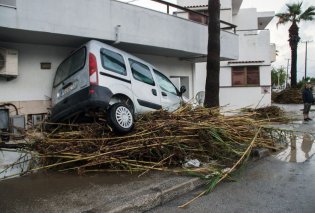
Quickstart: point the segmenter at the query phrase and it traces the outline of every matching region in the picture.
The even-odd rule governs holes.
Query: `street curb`
[[[170,201],[180,196],[196,189],[201,186],[205,184],[205,181],[198,178],[193,178],[188,181],[171,186],[166,183],[157,185],[148,189],[141,190],[130,199],[129,200],[125,200],[122,198],[123,205],[116,206],[112,208],[104,207],[105,208],[99,207],[95,208],[87,212],[104,212],[105,209],[108,213],[126,212],[142,212],[147,211],[157,206],[161,205]]]

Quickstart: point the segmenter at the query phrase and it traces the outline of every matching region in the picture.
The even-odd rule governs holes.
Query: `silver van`
[[[115,131],[123,133],[129,132],[133,127],[135,114],[146,112],[151,110],[164,109],[170,111],[176,110],[180,105],[182,100],[181,96],[186,91],[185,87],[181,87],[180,91],[176,88],[170,80],[152,65],[132,55],[108,45],[95,40],[91,40],[75,51],[59,65],[54,79],[52,93],[52,102],[51,121],[56,122],[64,121],[77,116],[91,116],[101,111],[106,112],[108,122]]]

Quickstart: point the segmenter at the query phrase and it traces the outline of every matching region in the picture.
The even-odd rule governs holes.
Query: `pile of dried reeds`
[[[266,107],[257,108],[255,109],[251,108],[247,108],[243,109],[243,112],[249,112],[253,113],[251,117],[254,119],[271,121],[272,122],[288,122],[290,119],[285,115],[285,111],[279,107],[277,106],[268,106]]]
[[[263,147],[271,149],[277,149],[275,144],[274,135],[270,129],[262,127],[265,121],[252,119],[253,112],[232,116],[225,116],[220,113],[220,109],[197,108],[193,109],[188,105],[172,113],[164,111],[157,111],[145,114],[138,118],[135,124],[135,129],[127,135],[116,135],[110,128],[103,119],[97,119],[104,121],[87,124],[55,124],[49,131],[39,128],[27,131],[26,135],[31,143],[30,149],[38,153],[40,166],[29,171],[45,169],[57,169],[61,171],[75,170],[79,173],[94,172],[138,172],[142,175],[151,170],[156,170],[169,172],[184,173],[200,177],[207,180],[207,189],[197,196],[198,197],[210,191],[220,182],[227,177],[241,165],[248,157],[252,149],[256,147]],[[182,165],[192,159],[202,162],[200,167],[187,168]],[[190,201],[181,207],[188,205]]]
[[[272,96],[272,100],[274,103],[285,104],[299,104],[303,103],[302,97],[302,93],[300,89],[298,88],[289,88],[277,93],[273,93]]]
[[[144,172],[150,170],[156,170],[182,172],[195,172],[201,175],[222,174],[222,169],[231,168],[244,154],[249,147],[274,147],[274,141],[266,136],[265,132],[260,130],[261,122],[251,119],[252,113],[235,116],[224,116],[219,113],[219,109],[213,109],[184,107],[172,113],[158,111],[142,115],[136,122],[134,131],[128,135],[120,136],[115,135],[105,123],[79,124],[59,124],[50,131],[43,131],[39,129],[27,132],[28,136],[33,142],[32,149],[38,152],[44,166],[37,169],[57,168],[61,170],[76,170],[80,172],[113,171]],[[194,169],[178,168],[189,159],[197,159],[204,163],[204,167]]]

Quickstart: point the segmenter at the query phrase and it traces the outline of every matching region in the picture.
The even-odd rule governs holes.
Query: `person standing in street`
[[[306,82],[302,95],[303,99],[304,107],[303,111],[304,121],[309,121],[313,119],[309,118],[309,113],[311,106],[314,102],[314,100],[312,90],[312,86],[310,82]]]

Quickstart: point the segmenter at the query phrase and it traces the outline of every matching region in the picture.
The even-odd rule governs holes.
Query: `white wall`
[[[206,75],[207,77],[206,68],[206,63],[196,63],[195,65],[194,74],[193,72],[194,79],[193,96],[194,96],[200,91],[205,91]]]
[[[243,60],[252,61],[261,60],[265,61],[264,64],[270,64],[270,34],[269,30],[255,31],[257,30],[253,31],[240,31],[238,32],[239,36],[239,42],[240,48],[241,46],[239,53],[239,61]]]
[[[258,18],[257,9],[255,8],[250,8],[246,9],[240,9],[238,13],[239,14],[234,15],[233,18],[233,24],[237,25],[237,30],[243,30],[258,29],[258,21],[257,16]]]
[[[232,0],[220,0],[221,8],[222,9],[232,9]]]
[[[227,109],[239,109],[245,107],[255,108],[255,107],[259,108],[260,107],[270,106],[271,102],[270,103],[271,97],[271,93],[264,94],[261,87],[253,87],[249,88],[245,87],[231,87],[229,88],[221,88],[220,91],[220,106],[222,106],[226,108]]]
[[[224,9],[226,10],[221,10],[220,15],[220,20],[230,23],[232,23],[232,9]],[[221,24],[221,26],[226,26],[222,24]]]
[[[256,105],[260,105],[257,107],[269,106],[271,103],[270,84],[271,86],[271,65],[265,66],[259,66],[260,72],[260,86],[254,87],[232,87],[232,74],[230,66],[221,66],[220,71],[220,106],[226,106],[227,109],[238,109],[244,107],[256,107]],[[206,63],[197,63],[195,65],[194,80],[195,78],[194,89],[194,96],[200,91],[205,91],[205,86],[207,74],[206,71]],[[266,94],[262,92],[265,87],[267,87],[268,93]]]
[[[261,63],[258,64],[260,65],[270,65],[272,56],[271,55],[272,51],[270,49],[270,31],[268,30],[250,30],[246,31],[238,31],[239,37],[239,47],[238,53],[239,57],[236,61],[264,61]],[[227,61],[225,62],[221,62],[222,67],[223,66],[228,66],[228,62]],[[239,64],[237,65],[241,65],[243,64]]]
[[[225,21],[231,23],[232,23],[232,0],[220,0],[221,7],[219,8],[221,8],[220,15],[220,20]],[[222,27],[222,24],[221,25]]]
[[[271,68],[272,70],[271,66],[261,66],[259,67],[260,71],[260,84],[263,86],[271,86]]]
[[[69,54],[72,49],[70,48],[39,45],[26,44],[8,43],[0,42],[0,47],[16,49],[18,50],[18,66],[19,76],[15,79],[8,81],[1,79],[0,82],[0,92],[1,90],[0,102],[13,101],[47,100],[48,100],[51,95],[52,82],[54,77],[55,72],[58,66],[65,57]],[[49,62],[53,65],[50,70],[41,70],[40,66],[40,62]]]
[[[271,62],[275,62],[276,60],[277,55],[276,44],[270,44],[270,55],[271,59],[270,57]]]
[[[78,36],[83,37],[110,40],[115,41],[115,29],[117,25],[121,25],[120,30],[120,38],[121,42],[132,43],[171,49],[194,53],[202,54],[206,54],[207,38],[207,27],[193,22],[178,18],[174,16],[151,10],[141,7],[112,0],[44,0],[17,0],[17,9],[9,8],[0,6],[0,26],[9,28],[52,33]]]

